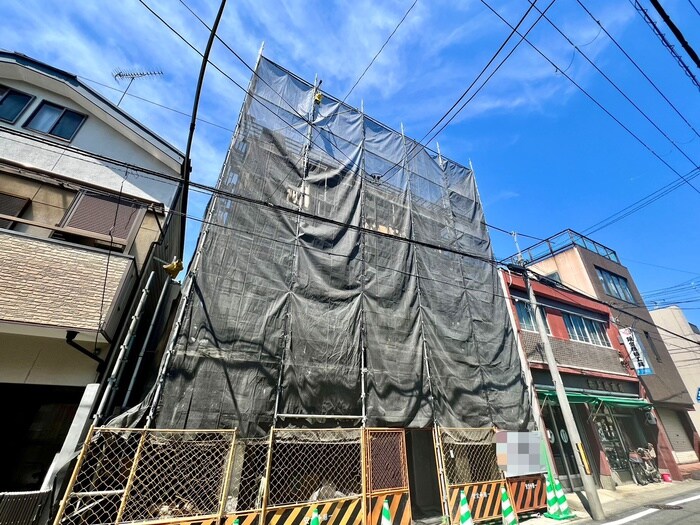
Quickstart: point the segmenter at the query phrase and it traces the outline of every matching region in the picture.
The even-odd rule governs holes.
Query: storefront
[[[601,382],[595,378],[591,384],[585,376],[569,376],[562,374],[570,406],[588,459],[593,478],[600,487],[612,489],[617,485],[632,483],[646,484],[652,478],[640,469],[644,467],[649,471],[655,457],[654,447],[649,448],[649,443],[653,441],[654,430],[648,428],[653,420],[648,414],[652,407],[647,401],[638,397],[635,392],[637,382],[605,380],[603,386],[611,390],[585,389],[581,385],[601,386]],[[555,392],[545,373],[536,370],[534,377],[556,471],[565,489],[574,491],[582,489],[582,482],[574,454]],[[570,386],[572,382],[580,386]]]

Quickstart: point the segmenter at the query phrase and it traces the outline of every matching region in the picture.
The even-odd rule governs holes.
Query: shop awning
[[[575,404],[589,403],[598,404],[605,404],[611,406],[634,408],[651,408],[652,406],[648,401],[638,398],[630,398],[615,396],[593,394],[582,392],[577,392],[567,391],[567,397],[570,403]],[[552,402],[557,402],[556,392],[553,390],[538,389],[538,393],[539,397]]]

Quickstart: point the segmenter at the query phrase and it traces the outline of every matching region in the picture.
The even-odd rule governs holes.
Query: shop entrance
[[[546,410],[543,410],[543,417],[547,431],[547,436],[550,442],[556,470],[563,488],[572,492],[576,491],[583,490],[583,486],[582,479],[578,470],[573,448],[567,431],[566,430],[560,408],[551,404],[546,404]]]
[[[414,521],[424,523],[439,523],[443,517],[438,479],[438,472],[435,457],[435,447],[432,429],[406,430],[407,458],[412,517]]]

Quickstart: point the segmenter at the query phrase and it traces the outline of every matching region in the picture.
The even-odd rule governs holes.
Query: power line
[[[394,35],[416,5],[418,0],[414,0],[413,2],[404,15],[395,27],[384,43],[379,50],[374,56],[357,80],[350,89],[341,102],[341,104],[344,103],[353,91],[382,52],[388,43]]]
[[[669,28],[686,52],[695,63],[696,67],[700,68],[700,58],[695,51],[690,45],[680,30],[673,21],[661,5],[658,0],[650,0],[651,3],[664,22]]]
[[[458,105],[486,71],[510,40],[527,17],[528,15],[534,7],[534,3],[532,3],[521,17],[519,21],[489,60],[479,73],[461,95],[434,125],[427,131],[419,142],[422,143],[425,139],[428,136],[439,126]],[[522,41],[522,37],[521,40],[515,45],[513,49],[517,48]],[[502,65],[504,61],[502,61],[496,69]],[[553,0],[549,5],[548,8],[553,4]],[[531,30],[537,22],[530,27]]]
[[[589,235],[607,227],[652,204],[685,184],[685,180],[676,180],[663,186],[651,193],[645,196],[606,218],[601,220],[583,231],[582,234]],[[693,180],[700,175],[700,170],[695,169],[685,173],[685,178],[689,180]]]
[[[639,72],[649,83],[674,111],[690,128],[696,136],[700,137],[700,133],[695,128],[680,111],[661,90],[653,80],[647,75],[633,58],[622,47],[619,43],[605,28],[601,23],[586,7],[581,0],[576,0],[581,7],[608,37],[623,54],[634,66]]]
[[[694,5],[693,0],[688,0],[689,3],[695,12],[700,16],[700,12],[696,6]]]
[[[646,9],[645,10],[637,0],[629,0],[630,3],[640,15],[647,24],[676,61],[681,68],[696,87],[700,90],[700,83],[697,78],[690,69],[681,56],[675,49],[658,27],[656,23],[649,15]]]
[[[580,49],[552,20],[543,13],[541,13],[545,19],[560,35],[566,39],[569,44],[573,46],[576,51],[626,100],[660,133],[670,142],[673,147],[677,150],[696,168],[698,168],[697,163],[690,158],[670,137],[667,133],[660,128],[648,115],[645,111],[641,108],[603,71],[589,58],[587,54]],[[690,185],[696,192],[700,194],[700,190],[694,186],[691,182],[686,179],[686,183]],[[531,4],[534,6],[534,2]],[[535,6],[535,9],[539,11]]]
[[[531,5],[512,31],[496,52],[470,85],[452,106],[424,136],[418,142],[412,142],[411,149],[406,155],[408,163],[420,153],[420,147],[425,147],[423,143],[428,143],[437,138],[437,137],[481,90],[515,51],[523,40],[523,36],[493,70],[480,86],[438,130],[426,142],[426,137],[445,119],[476,83],[507,43],[520,25],[534,6]],[[387,178],[383,178],[396,166],[393,166],[388,169],[380,176],[381,184],[385,184],[392,179],[396,172]],[[537,24],[543,15],[540,15],[524,34],[527,35]],[[550,4],[546,7],[545,12],[552,6],[555,0],[551,0]]]
[[[562,71],[560,72],[588,98],[602,110],[620,126],[631,136],[660,161],[687,184],[700,194],[700,191],[688,181],[688,179],[674,168],[648,145],[635,133],[615,116],[569,75]],[[549,63],[558,70],[558,66],[536,46],[529,41],[526,37],[518,33],[526,43]],[[485,0],[479,0],[510,28],[514,27],[504,18]]]
[[[269,88],[279,96],[282,101],[295,111],[298,116],[302,118],[318,131],[318,128],[306,118],[299,114],[296,109],[269,85],[254,69],[249,66],[241,56],[237,53],[221,38],[217,34],[216,39],[218,40],[259,79],[265,83]],[[146,8],[191,48],[201,56],[200,52],[176,30],[146,4],[143,0],[139,0]],[[211,61],[208,62],[232,82],[240,89],[258,101],[260,100],[225,73],[215,64]],[[208,25],[182,0],[180,1],[203,25],[209,29]],[[347,156],[341,149],[337,148],[351,163],[352,166],[360,166]],[[539,238],[525,234],[519,234],[522,236],[537,240]],[[503,231],[508,231],[485,223],[483,223],[487,226]],[[291,129],[298,132],[306,139],[302,132],[292,127]],[[278,116],[273,110],[262,104],[269,111]],[[326,132],[334,136],[332,132],[326,130]],[[554,2],[554,0],[547,7],[549,8]],[[287,175],[292,173],[293,167]],[[312,144],[319,146],[312,141]],[[384,159],[390,162],[392,162],[388,159]],[[192,182],[190,185],[195,186]],[[334,160],[339,161],[333,157]]]

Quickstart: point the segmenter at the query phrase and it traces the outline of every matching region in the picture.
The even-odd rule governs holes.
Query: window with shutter
[[[120,196],[106,195],[89,192],[81,192],[77,197],[62,223],[62,227],[69,229],[87,232],[110,238],[114,242],[126,246],[131,243],[142,220],[146,209],[142,204]]]
[[[25,208],[30,201],[29,199],[13,195],[0,192],[0,215],[5,216],[20,217]],[[13,225],[13,221],[6,218],[0,217],[0,228],[4,228],[8,229]]]

